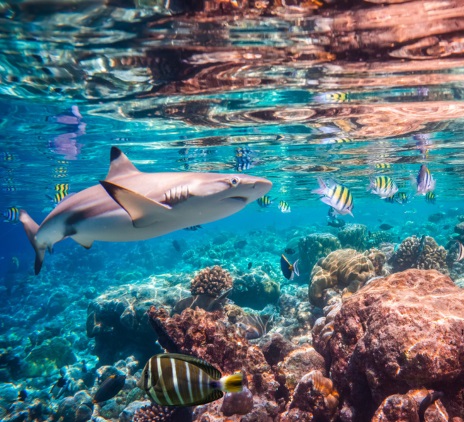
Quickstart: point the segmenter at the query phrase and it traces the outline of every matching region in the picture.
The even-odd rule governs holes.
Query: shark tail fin
[[[35,272],[35,275],[39,274],[42,266],[45,254],[46,248],[39,246],[37,242],[35,237],[37,232],[40,226],[30,217],[26,211],[21,209],[19,219],[23,225],[27,236],[36,253],[35,264],[34,268]]]

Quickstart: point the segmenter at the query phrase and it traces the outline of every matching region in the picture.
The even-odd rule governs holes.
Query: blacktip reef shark
[[[91,247],[94,241],[121,242],[143,240],[160,236],[184,228],[203,224],[227,217],[243,209],[246,205],[267,193],[272,188],[272,183],[266,179],[247,175],[210,173],[174,172],[148,173],[140,172],[118,148],[112,146],[110,168],[106,179],[98,184],[63,199],[45,219],[40,226],[24,210],[20,210],[20,220],[36,253],[35,266],[35,275],[40,272],[47,248],[51,252],[54,244],[69,237],[87,249]]]

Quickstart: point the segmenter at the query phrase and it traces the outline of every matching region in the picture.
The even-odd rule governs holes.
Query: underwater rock
[[[248,388],[255,394],[263,394],[272,400],[277,384],[261,350],[257,347],[250,344],[245,338],[240,336],[234,325],[226,324],[225,315],[220,312],[209,312],[199,309],[186,309],[182,314],[169,317],[167,311],[161,308],[152,307],[149,311],[150,322],[158,335],[161,346],[170,352],[190,354],[203,359],[223,372],[228,374],[240,370],[244,371],[248,380]]]
[[[388,397],[383,401],[377,410],[371,422],[398,421],[405,420],[403,421],[418,422],[422,421],[429,422],[447,422],[449,419],[446,410],[440,400],[443,393],[432,391],[423,388],[416,390],[411,390],[404,394],[395,394]]]
[[[58,370],[64,366],[74,364],[77,360],[73,352],[71,344],[65,339],[61,337],[55,337],[45,341],[38,346],[34,347],[25,359],[25,364],[23,368],[23,375],[27,377],[42,377],[48,375],[52,375],[58,372]]]
[[[222,405],[221,410],[224,416],[241,415],[245,415],[251,412],[253,408],[253,396],[251,392],[247,387],[243,387],[243,391],[236,393],[225,393]]]
[[[336,419],[339,400],[339,396],[330,379],[323,376],[321,372],[317,370],[313,370],[302,377],[297,386],[291,401],[281,419],[282,422],[299,421],[314,421],[318,420],[330,422]]]
[[[454,232],[457,233],[462,236],[463,234],[464,236],[464,221],[459,222],[461,223],[456,224],[454,228]]]
[[[297,385],[305,374],[314,370],[321,371],[322,375],[326,375],[325,362],[324,357],[319,354],[312,346],[308,345],[292,351],[285,357],[283,361],[278,364],[279,380],[280,382],[285,381],[285,387],[288,391],[290,396],[292,395]]]
[[[340,249],[329,254],[326,258],[322,259],[314,266],[310,277],[311,281],[309,287],[309,299],[312,304],[320,307],[324,307],[324,295],[329,288],[341,292],[344,288],[344,292],[348,293],[357,291],[367,280],[375,276],[375,272],[373,264],[367,257],[353,249]]]
[[[211,268],[208,267],[197,273],[191,283],[191,292],[192,296],[206,294],[214,297],[218,297],[224,292],[232,288],[233,282],[232,278],[229,272],[217,265]]]
[[[81,390],[72,397],[67,397],[61,400],[59,403],[57,412],[55,416],[57,420],[58,419],[63,422],[85,422],[91,419],[93,411],[93,406],[92,399],[89,394]]]
[[[149,359],[152,355],[161,352],[153,339],[153,333],[148,322],[146,311],[152,305],[166,302],[167,288],[176,293],[177,299],[188,293],[174,287],[164,287],[163,283],[155,282],[133,285],[133,284],[121,286],[113,289],[90,302],[87,312],[86,328],[88,337],[95,338],[95,353],[99,358],[101,364],[109,364],[133,354],[141,363]]]
[[[332,300],[329,305],[323,308],[324,316],[317,319],[312,329],[313,345],[317,351],[326,357],[329,355],[327,349],[329,344],[329,340],[331,339],[334,332],[334,321],[341,308],[342,302],[341,297],[339,296]]]
[[[320,258],[326,257],[331,252],[340,249],[341,245],[337,237],[331,234],[325,233],[314,233],[300,239],[298,246],[300,260],[299,264],[300,276],[301,278],[305,274],[309,276],[314,266]]]
[[[223,312],[209,312],[199,309],[185,309],[182,314],[171,317],[165,309],[152,307],[149,311],[150,322],[157,333],[160,343],[168,352],[183,353],[195,356],[203,359],[220,370],[224,374],[228,374],[238,371],[243,371],[245,376],[244,383],[253,394],[254,404],[252,412],[240,419],[241,421],[268,420],[276,415],[278,406],[274,398],[279,386],[262,352],[258,347],[251,344],[243,337],[239,336],[235,326],[227,323],[226,317]],[[206,421],[224,421],[221,409],[221,399],[195,409],[195,418]]]
[[[380,250],[375,248],[372,248],[367,251],[363,253],[372,263],[374,267],[374,271],[376,276],[382,275],[384,276],[389,274],[389,272],[384,266],[387,260],[386,254]]]
[[[343,228],[338,231],[337,236],[341,244],[342,248],[348,249],[354,249],[361,252],[365,250],[367,246],[368,238],[368,230],[366,225],[360,224],[346,224]]]
[[[280,287],[279,283],[272,279],[263,271],[259,269],[255,269],[251,272],[237,275],[234,281],[233,289],[229,296],[230,299],[239,306],[244,307],[248,307],[257,310],[262,310],[266,305],[275,303],[278,301],[280,294]]]
[[[441,246],[439,246],[433,238],[429,236],[423,236],[420,238],[413,236],[407,238],[402,242],[397,250],[390,259],[389,262],[392,266],[394,272],[402,271],[410,268],[427,269],[435,269],[445,274],[449,273],[446,265],[447,251]]]
[[[426,387],[444,393],[442,401],[452,417],[463,413],[464,407],[462,397],[464,386],[462,359],[464,352],[462,337],[464,330],[464,292],[455,285],[450,278],[434,270],[420,270],[412,269],[383,278],[373,280],[356,294],[345,300],[334,321],[334,331],[329,343],[327,359],[331,361],[330,374],[344,402],[344,406],[352,410],[344,412],[346,420],[359,421],[369,421],[377,408],[386,397],[412,389]],[[352,419],[346,418],[351,411]],[[366,401],[366,397],[373,399]]]
[[[278,333],[273,333],[268,341],[261,345],[261,349],[269,365],[273,366],[280,362],[293,350],[297,347],[295,345]]]
[[[391,231],[384,231],[380,230],[382,231],[371,232],[370,235],[368,232],[367,246],[365,247],[374,247],[378,248],[384,243],[389,243],[394,242],[397,236]]]

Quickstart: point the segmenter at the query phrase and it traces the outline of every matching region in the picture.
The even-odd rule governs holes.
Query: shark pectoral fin
[[[77,243],[87,249],[90,249],[93,244],[93,240],[82,238],[78,236],[72,236],[72,239]]]
[[[100,181],[100,183],[111,197],[128,213],[132,221],[134,227],[139,228],[143,228],[151,225],[163,219],[169,211],[171,207],[150,199],[138,193],[112,183],[107,181]]]

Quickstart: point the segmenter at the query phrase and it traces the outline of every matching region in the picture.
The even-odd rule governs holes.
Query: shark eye
[[[240,183],[240,179],[238,177],[234,177],[230,179],[230,182],[231,186],[236,187]]]

